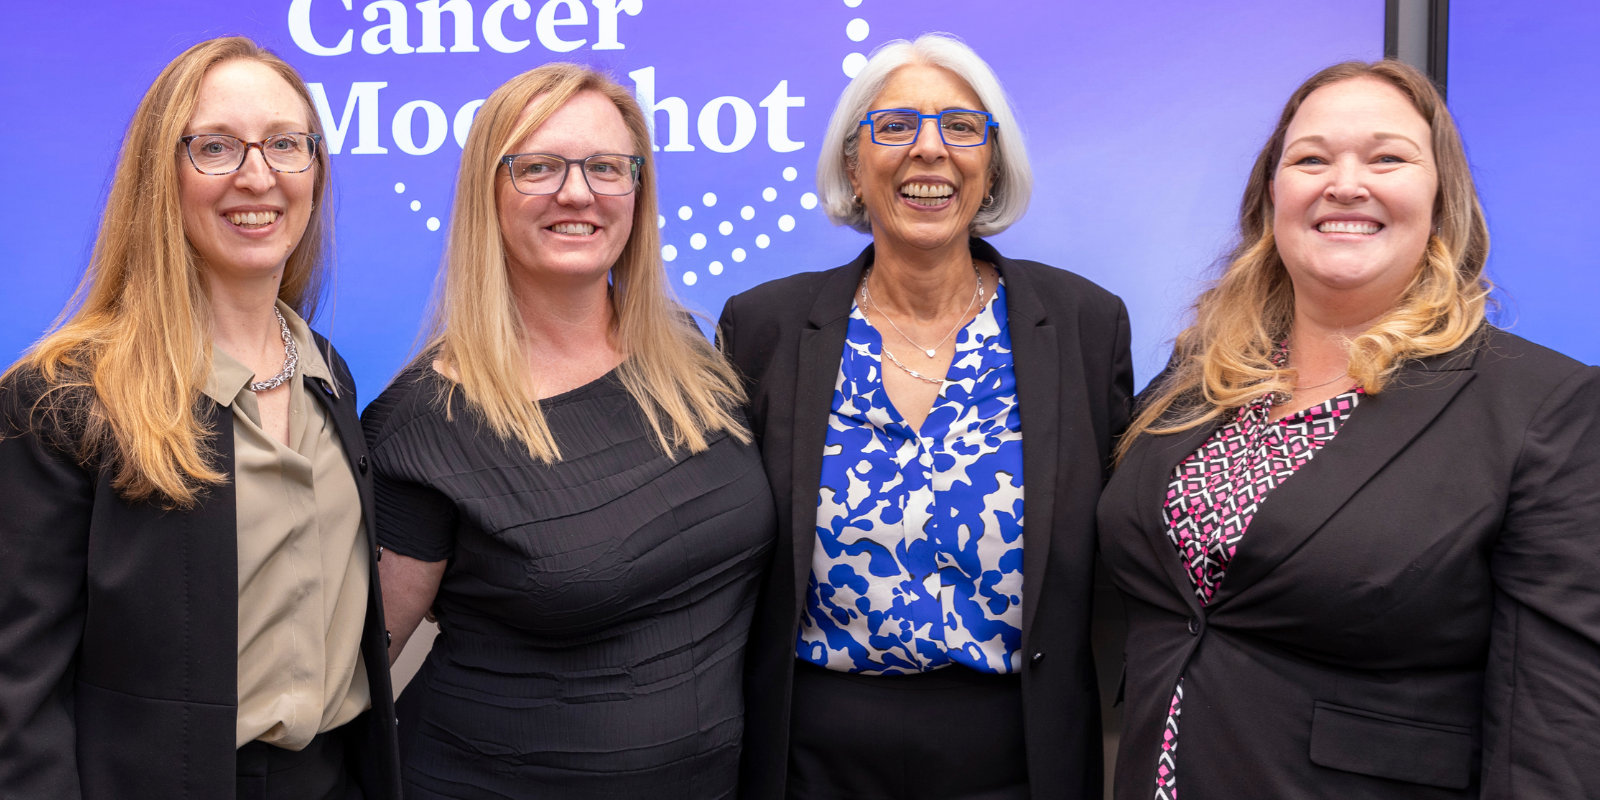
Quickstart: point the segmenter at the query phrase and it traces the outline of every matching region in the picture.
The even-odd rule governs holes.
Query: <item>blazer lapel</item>
[[[1007,287],[1007,317],[1013,351],[1018,407],[1022,425],[1024,499],[1023,594],[1022,638],[1027,643],[1046,575],[1053,529],[1056,487],[1064,480],[1100,481],[1099,473],[1059,475],[1062,420],[1089,422],[1083,398],[1078,391],[1062,392],[1062,386],[1077,387],[1084,385],[1080,352],[1075,348],[1060,349],[1057,330],[1074,330],[1078,324],[1072,309],[1056,309],[1056,319],[1048,317],[1024,271],[980,238],[971,240],[973,256],[995,265]]]
[[[1221,420],[1213,420],[1186,431],[1149,438],[1143,446],[1149,451],[1143,459],[1137,475],[1139,506],[1137,512],[1140,526],[1177,592],[1197,615],[1200,607],[1184,560],[1167,535],[1167,525],[1164,510],[1170,477],[1180,462],[1191,454],[1217,430]]]
[[[800,332],[794,400],[791,507],[795,609],[802,608],[810,574],[814,545],[821,467],[833,392],[836,386],[853,298],[865,269],[872,261],[874,250],[869,244],[855,261],[832,276],[819,293],[809,315],[807,327]]]
[[[1475,375],[1471,368],[1476,349],[1470,344],[1454,352],[1426,359],[1398,373],[1391,387],[1377,395],[1363,397],[1357,409],[1335,438],[1296,474],[1266,497],[1247,531],[1211,604],[1214,608],[1258,582],[1292,554],[1377,473],[1421,434]]]

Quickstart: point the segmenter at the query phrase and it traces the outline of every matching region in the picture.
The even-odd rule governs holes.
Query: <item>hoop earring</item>
[[[854,194],[852,197],[853,204],[858,207],[864,206],[864,203],[859,194]]]
[[[993,206],[995,202],[993,195],[986,195],[984,199],[981,204],[983,208],[989,208]]]

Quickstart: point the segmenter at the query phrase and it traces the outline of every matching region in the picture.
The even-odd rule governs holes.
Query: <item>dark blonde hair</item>
[[[211,432],[197,411],[200,394],[211,369],[210,307],[200,261],[184,233],[178,171],[189,167],[178,143],[194,114],[201,85],[210,68],[241,59],[265,65],[284,79],[304,103],[310,133],[323,133],[308,88],[295,70],[276,55],[243,37],[224,37],[195,44],[168,64],[144,95],[128,126],[89,265],[72,299],[51,331],[5,374],[7,384],[23,368],[36,373],[45,393],[34,407],[36,422],[68,430],[77,456],[86,463],[97,459],[114,473],[112,485],[128,501],[154,500],[175,507],[193,507],[203,486],[225,481],[206,445]],[[328,202],[329,163],[325,150],[318,149],[313,198],[318,207],[285,267],[278,297],[305,318],[313,317],[324,287],[324,256],[332,221]]]
[[[1148,389],[1149,397],[1118,445],[1119,459],[1140,435],[1175,433],[1198,426],[1269,391],[1293,392],[1295,372],[1272,363],[1273,351],[1290,333],[1294,319],[1294,289],[1274,240],[1270,188],[1283,154],[1287,129],[1307,97],[1320,88],[1355,79],[1379,80],[1399,90],[1429,125],[1438,181],[1433,210],[1434,230],[1414,276],[1393,308],[1350,343],[1350,373],[1369,394],[1379,394],[1405,361],[1450,352],[1468,341],[1484,322],[1491,285],[1483,273],[1489,250],[1488,230],[1459,134],[1441,95],[1427,76],[1400,61],[1344,62],[1317,72],[1292,94],[1252,170],[1240,208],[1238,244],[1224,262],[1221,275],[1195,300],[1192,323],[1178,336],[1168,373]]]
[[[745,398],[736,373],[671,296],[661,255],[655,179],[649,124],[630,91],[599,72],[573,63],[549,63],[514,77],[493,92],[480,109],[464,145],[444,261],[423,351],[437,355],[451,380],[499,437],[520,442],[535,459],[551,463],[561,455],[538,403],[531,402],[524,329],[510,283],[496,197],[502,157],[578,93],[596,91],[620,111],[635,153],[645,159],[636,191],[631,233],[611,271],[613,334],[626,358],[618,370],[621,381],[641,407],[664,452],[680,445],[695,453],[708,447],[707,433],[722,429],[746,443],[750,436],[733,411]]]

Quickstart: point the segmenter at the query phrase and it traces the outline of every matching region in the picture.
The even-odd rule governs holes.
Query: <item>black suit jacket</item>
[[[1007,286],[1008,318],[1015,357],[1026,486],[1022,645],[1028,664],[1021,673],[1030,779],[1034,798],[1098,798],[1103,780],[1098,690],[1088,641],[1096,542],[1094,512],[1113,439],[1126,426],[1132,379],[1127,312],[1120,299],[1077,275],[1033,262],[1007,260],[985,241],[973,239],[972,255],[995,265]],[[800,274],[771,282],[729,299],[719,323],[723,349],[748,382],[753,430],[759,441],[779,512],[779,542],[761,597],[747,655],[746,739],[741,772],[741,797],[747,800],[780,800],[784,796],[796,635],[812,557],[826,427],[854,294],[874,252],[871,245],[851,264],[825,272]]]
[[[192,511],[168,511],[149,503],[128,503],[111,488],[111,471],[81,466],[65,452],[62,431],[36,428],[32,409],[42,387],[37,375],[20,373],[0,388],[0,798],[67,800],[209,800],[234,797],[237,688],[237,529],[233,483],[212,487]],[[398,755],[378,573],[373,563],[362,646],[374,707],[345,727],[358,754],[357,774],[368,799],[400,797]],[[374,518],[372,486],[350,371],[324,338],[315,338],[340,387],[308,379],[334,424],[357,481],[368,530]],[[201,397],[216,463],[226,474],[233,474],[234,442],[231,410]]]
[[[1265,499],[1247,530],[1214,599],[1202,610],[1165,529],[1162,508],[1169,475],[1215,430],[1215,424],[1135,442],[1099,502],[1103,553],[1127,602],[1130,629],[1125,655],[1125,726],[1115,775],[1119,800],[1152,798],[1167,706],[1180,675],[1185,683],[1176,762],[1182,798],[1563,798],[1593,796],[1600,788],[1600,371],[1486,325],[1471,346],[1407,365],[1383,393],[1365,398],[1331,443]]]

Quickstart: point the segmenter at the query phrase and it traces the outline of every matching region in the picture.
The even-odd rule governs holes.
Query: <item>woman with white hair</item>
[[[1007,259],[982,238],[1003,232],[1024,214],[1032,187],[1026,152],[1003,90],[987,64],[957,38],[933,34],[881,46],[843,94],[831,120],[818,171],[818,188],[830,219],[872,235],[873,242],[848,266],[773,281],[730,299],[720,319],[721,346],[747,380],[751,418],[778,506],[779,540],[747,651],[747,714],[740,797],[956,800],[1099,796],[1101,789],[1099,705],[1089,641],[1089,612],[1096,544],[1094,516],[1113,440],[1126,423],[1132,381],[1127,317],[1122,301],[1079,276],[1035,262]]]

